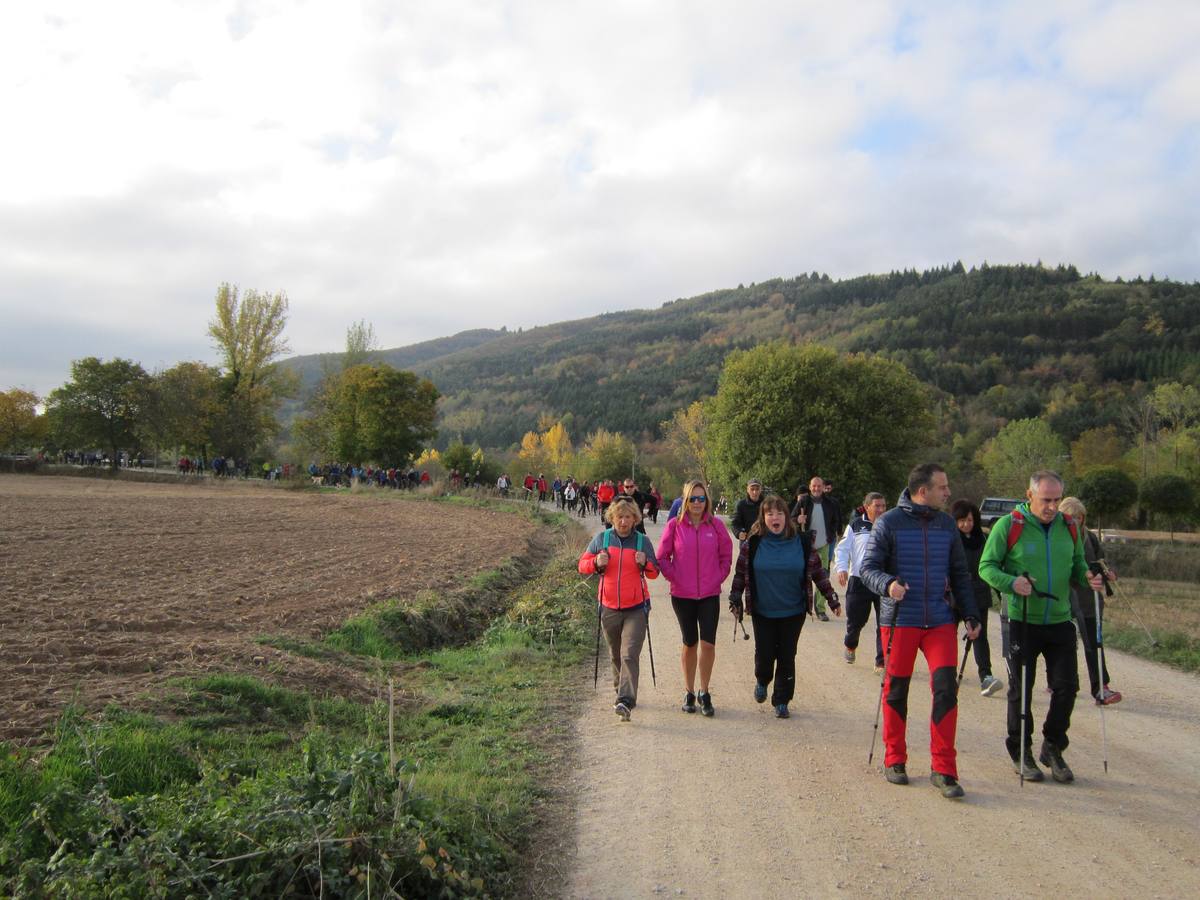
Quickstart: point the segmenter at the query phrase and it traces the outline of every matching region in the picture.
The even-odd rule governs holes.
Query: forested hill
[[[1096,276],[1080,276],[1074,267],[984,266],[968,271],[958,264],[924,272],[909,271],[837,281],[814,273],[667,302],[660,309],[619,312],[507,334],[413,365],[441,390],[441,443],[458,436],[486,447],[507,447],[536,425],[542,413],[565,417],[574,440],[601,426],[639,438],[653,436],[673,411],[714,391],[722,362],[730,351],[773,339],[812,340],[840,350],[875,352],[902,362],[941,397],[944,423],[953,433],[970,430],[975,410],[1004,419],[1043,415],[1067,438],[1119,418],[1134,381],[1195,380],[1200,373],[1200,285],[1165,281],[1107,282]]]

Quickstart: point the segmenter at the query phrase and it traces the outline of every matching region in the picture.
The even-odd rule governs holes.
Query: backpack
[[[1010,551],[1018,542],[1023,531],[1025,520],[1023,515],[1019,509],[1015,509],[1010,513],[1011,523],[1007,538],[1006,550]],[[1079,542],[1078,525],[1072,517],[1064,515],[1063,517],[1073,542]]]
[[[632,533],[636,535],[636,552],[644,552],[644,547],[645,535],[635,529]],[[611,537],[615,529],[611,527],[604,531],[604,536],[603,551],[607,553],[610,545]]]

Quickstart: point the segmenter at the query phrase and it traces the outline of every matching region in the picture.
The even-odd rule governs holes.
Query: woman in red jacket
[[[698,700],[701,713],[709,718],[715,714],[708,686],[714,664],[721,588],[732,566],[732,540],[725,524],[712,515],[712,502],[702,481],[690,481],[684,484],[682,494],[683,502],[679,515],[668,521],[658,545],[657,557],[661,571],[671,586],[672,605],[680,627],[683,645],[681,653],[682,668],[687,689],[682,708],[684,712],[695,713]],[[697,668],[700,676],[700,692],[695,691]]]
[[[640,654],[648,628],[649,594],[645,579],[658,577],[658,567],[651,544],[635,527],[642,517],[636,505],[630,498],[622,497],[612,502],[605,515],[612,527],[596,535],[581,556],[577,567],[582,574],[600,573],[599,596],[601,624],[609,646],[616,700],[613,711],[627,722],[637,699]]]

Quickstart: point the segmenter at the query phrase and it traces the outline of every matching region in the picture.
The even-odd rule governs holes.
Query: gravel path
[[[908,787],[891,786],[881,777],[882,747],[877,745],[874,767],[866,765],[879,686],[865,639],[853,667],[840,658],[844,620],[807,621],[799,643],[796,699],[790,720],[776,720],[770,705],[753,703],[753,641],[731,640],[731,616],[723,608],[712,691],[717,713],[713,720],[680,712],[683,684],[678,659],[679,637],[664,579],[653,580],[652,630],[659,687],[653,688],[645,653],[639,702],[630,724],[618,724],[605,683],[593,695],[589,660],[578,732],[575,841],[568,895],[589,898],[678,896],[728,898],[822,896],[1200,897],[1200,678],[1113,652],[1109,668],[1127,700],[1107,710],[1109,775],[1103,773],[1099,709],[1081,699],[1075,710],[1067,759],[1076,773],[1076,784],[1019,784],[1004,748],[1005,693],[983,699],[972,660],[962,685],[958,731],[959,775],[968,795],[963,802],[946,801],[928,782],[928,673],[919,657],[910,697]],[[1005,678],[997,616],[992,616],[993,666]],[[1043,667],[1034,701],[1038,726],[1047,710]],[[656,543],[662,525],[647,527]]]

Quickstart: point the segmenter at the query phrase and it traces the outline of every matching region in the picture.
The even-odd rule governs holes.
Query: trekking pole
[[[1099,591],[1093,590],[1096,618],[1096,631],[1095,636],[1098,680],[1101,686],[1099,707],[1102,729],[1102,753],[1104,773],[1108,774],[1107,741],[1104,693],[1105,689],[1104,680],[1105,667],[1104,666],[1103,637],[1101,617],[1101,596]],[[1103,569],[1098,562],[1090,565],[1092,573],[1103,575]]]
[[[741,627],[742,632],[744,640],[750,640],[750,636],[745,628],[744,623],[743,617],[740,616],[736,618],[736,625]],[[736,640],[736,626],[735,628],[735,642]]]
[[[884,672],[881,678],[881,684],[873,730],[872,741],[868,759],[868,765],[872,765],[874,749],[878,733],[884,690],[887,680],[887,669],[889,664],[892,645],[895,633],[899,607],[901,602],[897,600],[894,604],[893,613],[885,655],[884,664]]]
[[[594,686],[594,690],[598,689],[598,667],[600,647],[601,623],[602,606],[599,600],[597,600],[597,620],[595,646]]]
[[[1017,649],[1021,656],[1021,673],[1022,699],[1019,756],[1019,767],[1020,785],[1023,789],[1025,777],[1025,738],[1031,716],[1031,712],[1029,708],[1031,699],[1028,690],[1027,629],[1027,607],[1028,595],[1022,595],[1022,623],[1021,646]],[[1020,577],[1024,577],[1032,587],[1033,581],[1028,572],[1023,572]]]
[[[965,633],[963,639],[965,645],[963,653],[963,658],[958,671],[956,685],[956,689],[961,686],[961,682],[964,676],[965,669],[969,655],[973,642]]]
[[[1140,627],[1142,627],[1146,634],[1151,647],[1156,648],[1159,646],[1159,642],[1154,636],[1137,611],[1136,606],[1128,598],[1121,587],[1118,584],[1115,588],[1114,596],[1121,600],[1124,606],[1133,616]],[[1102,573],[1107,577],[1110,571],[1106,563],[1102,560],[1098,560],[1097,563],[1101,568]]]
[[[640,570],[641,577],[644,593],[646,599],[643,607],[646,620],[646,633],[651,667],[652,683],[656,688],[656,677],[653,653],[652,638],[650,629],[649,612],[649,590],[645,574],[644,565]]]

